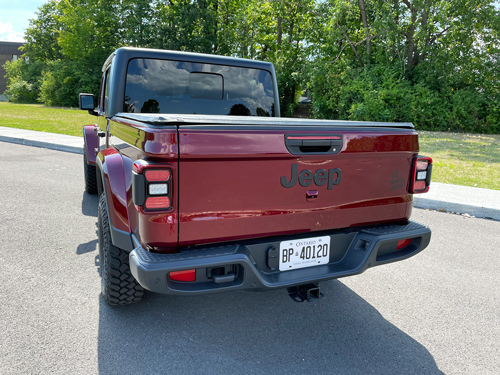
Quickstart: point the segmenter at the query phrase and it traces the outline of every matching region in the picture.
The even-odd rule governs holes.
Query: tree
[[[218,1],[214,0],[179,0],[175,1],[170,1],[166,4],[162,2],[157,2],[155,10],[155,17],[152,28],[156,33],[151,39],[151,46],[157,48],[196,52],[205,53],[216,53],[218,48],[217,29],[217,19]]]
[[[489,2],[453,0],[449,1],[409,0],[387,2],[366,0],[355,2],[339,0],[332,0],[321,4],[320,11],[329,20],[323,23],[323,35],[317,45],[314,62],[308,71],[309,88],[313,94],[313,111],[317,117],[345,118],[367,120],[414,121],[419,127],[435,129],[453,129],[467,131],[485,131],[494,121],[498,100],[498,75],[491,69],[493,61],[498,61],[499,15],[494,6]]]
[[[45,61],[60,59],[62,56],[60,47],[58,43],[59,34],[64,24],[59,21],[61,14],[57,1],[53,0],[49,0],[48,2],[39,7],[36,13],[37,17],[30,20],[30,24],[25,33],[25,37],[26,43],[23,48],[24,53],[32,60]]]

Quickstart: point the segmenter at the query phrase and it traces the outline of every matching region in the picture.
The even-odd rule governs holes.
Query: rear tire
[[[101,279],[101,294],[108,305],[112,306],[133,304],[140,301],[144,293],[144,289],[137,282],[130,272],[129,261],[129,253],[128,253],[112,244],[109,223],[106,206],[106,198],[104,193],[102,193],[99,202],[98,217],[99,255]]]
[[[83,157],[84,165],[84,172],[85,190],[90,194],[97,194],[98,191],[97,186],[96,168],[95,165],[92,165],[87,162],[87,152],[85,144],[84,146],[84,153]]]

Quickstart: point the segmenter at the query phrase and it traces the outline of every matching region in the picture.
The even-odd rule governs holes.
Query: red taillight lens
[[[167,181],[170,177],[170,171],[168,170],[156,170],[152,169],[150,170],[146,170],[144,174],[145,174],[146,179],[151,182],[156,181]]]
[[[428,160],[417,160],[416,165],[417,170],[426,170],[428,166],[429,163]]]
[[[401,240],[397,242],[397,250],[399,250],[407,246],[411,243],[411,239],[404,239],[406,240]]]
[[[158,209],[169,208],[170,206],[170,201],[169,197],[165,196],[161,196],[163,197],[149,197],[146,199],[145,206],[148,209]]]
[[[423,181],[415,181],[414,186],[414,191],[426,190],[426,184],[425,180]]]
[[[194,282],[196,279],[196,270],[194,269],[190,269],[192,270],[187,270],[170,272],[169,274],[169,278],[174,281],[189,282]]]

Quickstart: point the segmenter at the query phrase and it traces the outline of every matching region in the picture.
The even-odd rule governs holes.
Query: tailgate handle
[[[342,135],[310,135],[288,134],[285,137],[285,144],[289,152],[294,155],[309,154],[336,154],[340,152],[343,144],[343,139]]]

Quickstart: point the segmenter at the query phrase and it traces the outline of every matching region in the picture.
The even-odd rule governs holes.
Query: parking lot
[[[0,374],[38,373],[105,374],[224,374],[228,373],[281,374],[500,374],[500,259],[500,222],[416,209],[412,218],[430,226],[433,232],[430,246],[420,254],[406,261],[371,269],[359,276],[327,282],[320,285],[326,298],[313,303],[294,303],[284,290],[265,293],[236,292],[194,297],[179,297],[148,294],[140,304],[112,309],[100,298],[99,261],[97,247],[97,197],[84,193],[81,155],[5,143],[0,143],[0,158],[2,165],[0,212]]]

